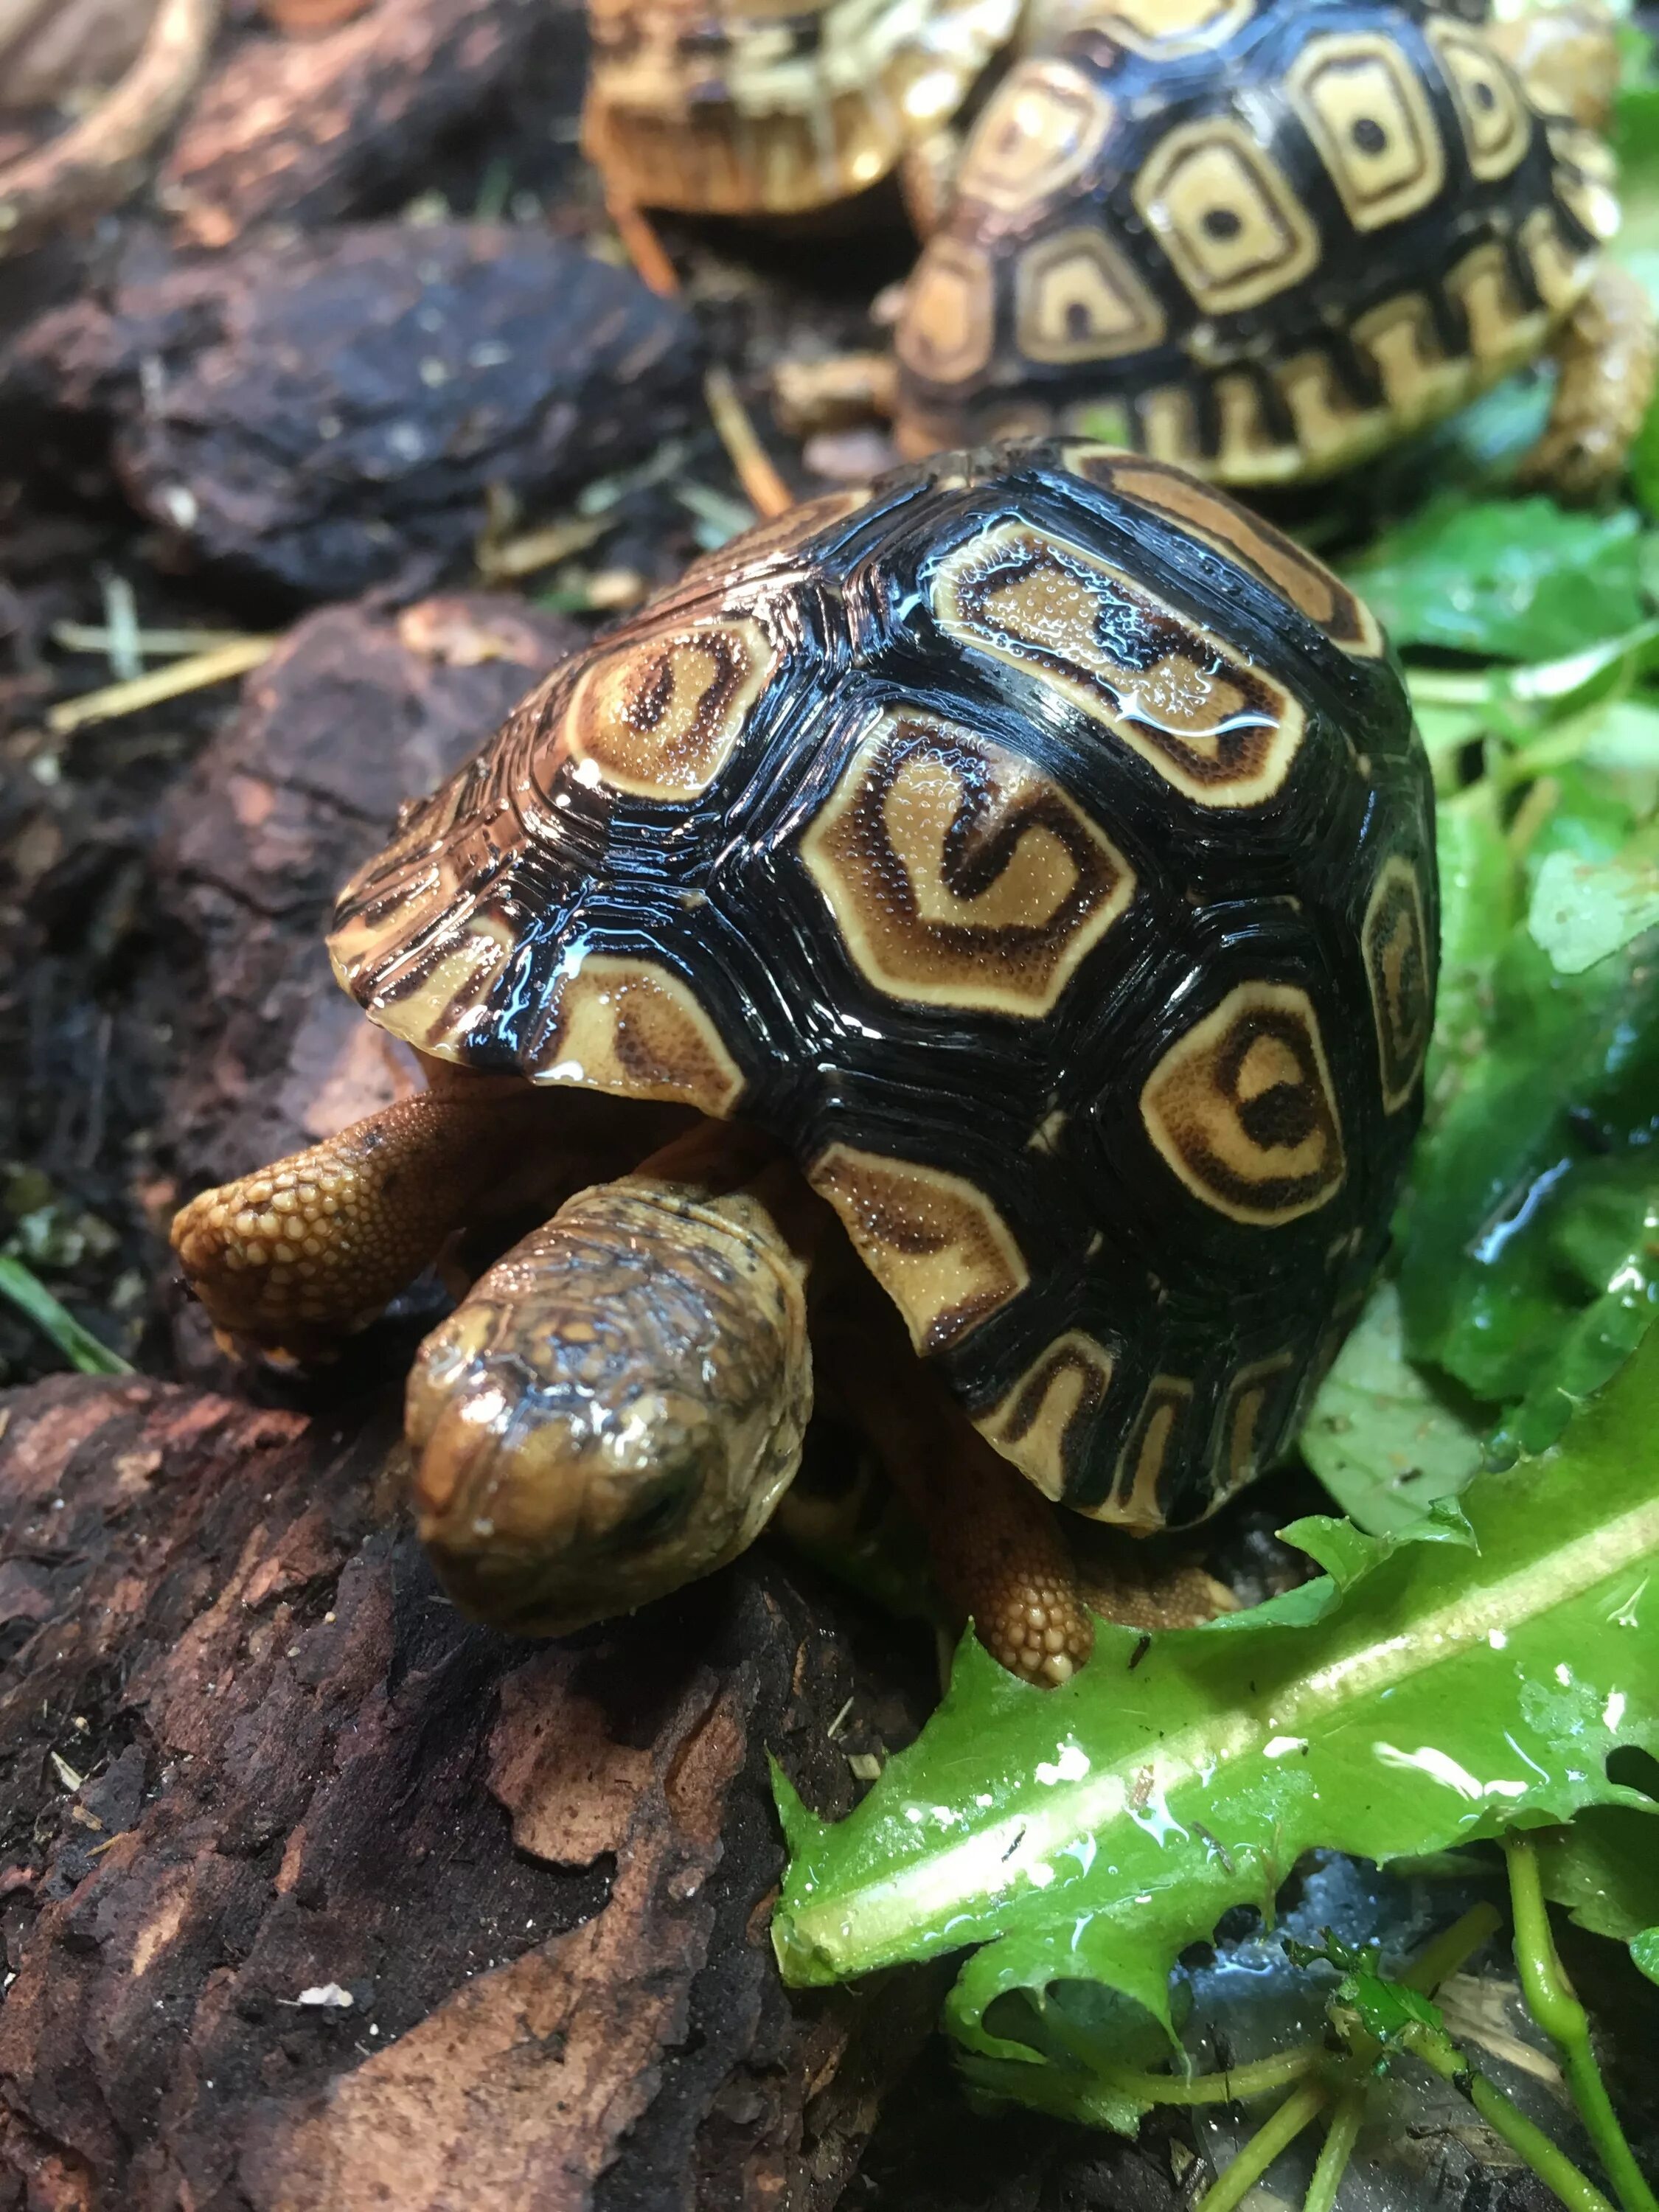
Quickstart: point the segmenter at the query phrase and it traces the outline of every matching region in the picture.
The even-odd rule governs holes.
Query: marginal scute
[[[459,1059],[467,1034],[484,1013],[492,988],[516,951],[516,935],[501,918],[481,910],[458,913],[438,927],[417,954],[397,960],[405,933],[399,921],[419,921],[427,902],[418,900],[369,921],[349,921],[332,934],[328,945],[337,975],[385,1027],[417,1048],[439,1058]],[[394,956],[391,974],[365,998],[360,981],[383,952]]]
[[[1006,213],[1017,213],[1051,198],[1081,177],[1097,159],[1115,114],[1113,102],[1079,70],[1060,60],[1030,60],[1018,64],[993,99],[974,131],[957,179],[957,196]]]
[[[1402,855],[1395,854],[1382,866],[1372,890],[1362,927],[1363,953],[1375,1018],[1382,1094],[1387,1112],[1399,1112],[1412,1098],[1425,1058],[1432,1022],[1432,989],[1428,935],[1421,888],[1415,866]]]
[[[876,989],[903,1000],[1036,1018],[1049,1012],[1086,954],[1131,903],[1134,873],[1103,830],[1055,783],[1005,748],[935,716],[891,710],[857,746],[834,792],[801,840],[802,859],[830,906],[852,960]]]
[[[1334,471],[1388,441],[1393,428],[1386,410],[1362,408],[1340,378],[1329,352],[1322,346],[1306,349],[1279,364],[1275,376],[1281,397],[1291,416],[1305,472],[1315,475]]]
[[[1290,182],[1248,129],[1231,118],[1218,117],[1177,125],[1153,149],[1132,184],[1134,204],[1204,313],[1231,313],[1259,305],[1308,276],[1319,263],[1320,242],[1316,226]]]
[[[1182,1434],[1193,1402],[1193,1384],[1182,1377],[1162,1373],[1152,1380],[1119,1459],[1115,1486],[1109,1497],[1090,1516],[1143,1532],[1166,1527],[1170,1517],[1167,1502],[1168,1475],[1181,1463],[1185,1440]]]
[[[1021,349],[1032,360],[1056,364],[1109,360],[1160,344],[1166,331],[1163,309],[1121,249],[1100,228],[1081,226],[1048,234],[1022,252],[1015,270],[1015,322]]]
[[[1116,495],[1152,508],[1255,574],[1342,647],[1361,658],[1376,658],[1385,650],[1382,630],[1368,608],[1322,562],[1226,495],[1157,462],[1073,447],[1065,455],[1067,467]]]
[[[946,235],[936,236],[927,246],[907,289],[904,310],[895,336],[896,348],[903,364],[921,377],[945,383],[966,380],[985,368],[992,356],[995,330],[995,282],[991,263],[982,249]]]
[[[1566,245],[1553,208],[1535,209],[1522,226],[1517,238],[1535,289],[1547,310],[1554,316],[1565,315],[1587,289],[1595,266],[1594,254],[1577,254]]]
[[[1519,295],[1506,252],[1494,241],[1474,247],[1457,263],[1445,279],[1445,289],[1460,307],[1466,321],[1470,354],[1488,380],[1534,357],[1546,336],[1549,317],[1541,310],[1529,310]]]
[[[555,757],[544,772],[550,781],[565,760],[575,764],[579,777],[585,763],[608,787],[641,797],[674,802],[695,798],[710,786],[740,739],[751,708],[780,665],[781,655],[753,618],[732,616],[653,634],[590,661],[576,684],[559,724]]]
[[[1241,984],[1169,1048],[1142,1089],[1141,1112],[1150,1139],[1176,1176],[1203,1204],[1243,1224],[1275,1228],[1329,1203],[1346,1180],[1346,1161],[1337,1103],[1316,1015],[1307,994],[1297,986],[1260,981]]]
[[[1028,1285],[1030,1272],[1018,1245],[990,1200],[973,1182],[945,1170],[836,1144],[822,1152],[808,1170],[808,1182],[836,1211],[857,1252],[899,1310],[918,1352],[929,1355],[955,1346]]]
[[[1287,73],[1287,91],[1336,185],[1350,220],[1363,233],[1404,220],[1428,205],[1444,186],[1446,170],[1444,147],[1422,82],[1402,49],[1382,33],[1333,33],[1307,40]]]
[[[939,627],[963,645],[1036,676],[1117,736],[1179,791],[1208,806],[1230,808],[1259,804],[1279,790],[1295,756],[1304,725],[1304,711],[1284,688],[1121,571],[1024,522],[1000,522],[986,526],[938,562],[930,591]]]
[[[544,1012],[545,1028],[527,1073],[538,1084],[567,1084],[621,1096],[684,1103],[715,1118],[726,1118],[737,1108],[744,1080],[709,1015],[685,980],[658,963],[637,958],[589,953],[556,976]]]
[[[1273,1401],[1297,1370],[1296,1355],[1287,1350],[1239,1369],[1228,1389],[1222,1419],[1222,1459],[1217,1469],[1216,1505],[1249,1483],[1264,1468],[1274,1437],[1268,1419]]]
[[[1442,20],[1433,20],[1426,27],[1454,99],[1470,168],[1479,181],[1493,182],[1511,173],[1525,154],[1532,139],[1533,118],[1513,75],[1476,31]]]
[[[1472,380],[1470,363],[1463,358],[1449,359],[1443,351],[1428,297],[1416,291],[1384,301],[1356,319],[1352,334],[1357,349],[1369,358],[1382,386],[1391,417],[1401,434],[1442,418],[1468,396]]]
[[[982,1434],[1052,1500],[1061,1500],[1081,1468],[1094,1424],[1104,1403],[1115,1366],[1115,1353],[1085,1331],[1069,1331],[1051,1343],[997,1405],[975,1421]]]

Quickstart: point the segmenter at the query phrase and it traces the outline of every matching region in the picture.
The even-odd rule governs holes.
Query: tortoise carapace
[[[330,942],[337,975],[373,1019],[426,1054],[441,1085],[253,1182],[196,1199],[174,1228],[185,1268],[222,1328],[303,1353],[383,1304],[533,1143],[564,1147],[592,1184],[597,1145],[671,1147],[638,1175],[590,1189],[486,1276],[424,1349],[410,1401],[424,1534],[463,1601],[522,1626],[570,1626],[715,1565],[752,1535],[793,1469],[810,1386],[800,1281],[814,1267],[814,1338],[853,1413],[938,1404],[950,1541],[971,1554],[1004,1461],[1030,1480],[1018,1514],[1044,1498],[1143,1532],[1201,1518],[1283,1449],[1368,1288],[1417,1126],[1434,992],[1437,912],[1430,776],[1399,672],[1370,612],[1320,563],[1227,499],[1164,465],[1099,446],[1051,444],[953,454],[805,506],[732,542],[624,625],[566,660],[344,890]],[[994,1650],[971,1555],[951,1571]],[[1060,1671],[1046,1617],[1026,1672]],[[625,1100],[690,1132],[628,1123]]]
[[[1595,64],[1614,55],[1613,19],[1597,0],[1490,24],[1486,6],[1396,0],[1101,0],[1047,53],[1013,70],[969,137],[951,208],[910,279],[896,335],[898,442],[913,454],[977,439],[1066,431],[1114,439],[1224,483],[1261,486],[1331,474],[1448,415],[1513,370],[1553,352],[1562,368],[1552,419],[1531,472],[1571,496],[1593,494],[1619,475],[1654,387],[1653,318],[1643,288],[1602,254],[1620,220],[1611,155],[1597,132],[1576,118],[1606,95]]]

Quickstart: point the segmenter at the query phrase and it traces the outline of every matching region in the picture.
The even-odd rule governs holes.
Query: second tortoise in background
[[[1603,253],[1620,222],[1610,151],[1583,120],[1604,99],[1613,26],[1584,0],[1496,23],[1485,10],[1414,0],[1104,0],[1076,20],[1051,53],[1018,66],[971,133],[949,218],[931,240],[908,286],[896,336],[898,441],[913,455],[978,438],[1074,430],[1114,440],[1235,486],[1261,487],[1328,476],[1443,418],[1516,369],[1552,353],[1561,367],[1554,407],[1529,472],[1569,497],[1590,497],[1620,474],[1653,389],[1656,348],[1646,294]]]

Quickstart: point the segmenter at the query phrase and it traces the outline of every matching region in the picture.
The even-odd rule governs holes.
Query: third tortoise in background
[[[1568,495],[1590,495],[1619,475],[1654,387],[1655,343],[1646,294],[1602,254],[1620,215],[1606,143],[1566,109],[1595,106],[1597,54],[1612,52],[1613,23],[1583,2],[1495,25],[1483,7],[1385,0],[1100,0],[1048,55],[1016,69],[973,130],[951,213],[911,278],[896,337],[898,436],[907,452],[1060,428],[1115,438],[1234,486],[1263,486],[1328,475],[1449,414],[1513,370],[1552,352],[1562,365],[1554,410],[1532,470]],[[1503,57],[1507,46],[1528,71],[1525,84]]]
[[[902,1480],[940,1448],[923,1503],[950,1591],[1007,1663],[1056,1680],[1087,1642],[1054,1594],[1053,1531],[1034,1493],[1141,1531],[1201,1518],[1286,1445],[1376,1266],[1419,1115],[1437,941],[1431,782],[1401,679],[1372,617],[1328,570],[1228,500],[1158,463],[1081,443],[952,454],[805,507],[733,541],[618,629],[568,659],[343,893],[330,945],[338,975],[373,1019],[426,1054],[438,1087],[295,1160],[194,1200],[174,1227],[184,1266],[222,1328],[293,1351],[326,1346],[394,1294],[533,1142],[581,1144],[596,1113],[612,1142],[641,1104],[702,1117],[668,1154],[584,1191],[484,1277],[423,1348],[409,1400],[422,1533],[461,1601],[514,1627],[556,1631],[629,1606],[719,1564],[754,1535],[794,1469],[811,1382],[800,1280],[814,1265],[813,1342]]]

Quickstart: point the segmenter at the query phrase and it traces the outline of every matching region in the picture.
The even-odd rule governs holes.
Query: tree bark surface
[[[313,1416],[144,1380],[57,1378],[12,1395],[0,1416],[0,1633],[11,1662],[0,1690],[0,1903],[10,1986],[0,2017],[0,2206],[58,2212],[630,2212],[828,2207],[842,2191],[886,2081],[915,2049],[933,2001],[923,1976],[873,1998],[790,1999],[768,1943],[769,1906],[783,1856],[769,1794],[769,1751],[821,1805],[848,1802],[847,1750],[906,1733],[913,1719],[862,1648],[849,1726],[860,1618],[762,1555],[645,1614],[556,1646],[512,1643],[459,1619],[382,1504],[395,1405]]]

